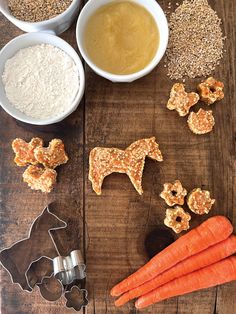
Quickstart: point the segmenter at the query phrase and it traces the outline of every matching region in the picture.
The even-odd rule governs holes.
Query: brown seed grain
[[[219,64],[223,54],[224,39],[221,28],[221,20],[210,6],[206,0],[184,0],[182,4],[172,13],[169,20],[170,34],[169,42],[167,52],[166,62],[168,67],[168,76],[172,79],[182,79],[186,77],[194,78],[209,75]]]

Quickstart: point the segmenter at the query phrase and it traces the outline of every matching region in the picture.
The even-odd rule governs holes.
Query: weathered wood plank
[[[147,233],[164,220],[165,204],[159,197],[163,182],[176,179],[180,179],[188,190],[198,186],[209,189],[217,200],[216,206],[210,215],[221,214],[228,215],[236,226],[235,195],[235,127],[235,46],[236,40],[233,26],[236,26],[234,13],[236,9],[235,1],[211,1],[211,3],[223,19],[223,26],[228,38],[226,42],[226,53],[222,64],[214,74],[226,83],[226,97],[222,102],[212,107],[216,122],[215,130],[211,134],[200,137],[193,135],[188,129],[185,118],[179,118],[175,112],[169,112],[165,106],[172,83],[167,77],[162,63],[148,76],[131,84],[114,84],[99,77],[86,67],[87,81],[85,101],[73,115],[58,125],[47,128],[34,128],[18,123],[0,109],[0,188],[1,248],[12,244],[16,239],[25,237],[32,221],[40,212],[46,203],[56,199],[60,201],[63,208],[60,212],[64,217],[69,216],[73,231],[82,214],[88,227],[87,248],[86,256],[88,269],[87,286],[91,300],[86,313],[110,314],[115,313],[137,313],[132,302],[123,308],[115,309],[113,300],[109,295],[110,288],[117,282],[135,270],[147,260],[144,252],[143,241]],[[105,179],[102,197],[95,195],[87,178],[89,151],[96,146],[112,146],[124,148],[134,141],[152,135],[156,136],[164,156],[164,163],[156,163],[147,159],[143,179],[144,196],[140,197],[133,188],[128,178],[124,175],[114,174]],[[58,186],[51,196],[46,196],[29,190],[21,181],[22,170],[14,165],[10,142],[16,136],[28,139],[36,135],[42,136],[47,142],[55,136],[63,139],[71,159],[69,164],[60,168]],[[147,309],[142,313],[230,314],[236,312],[235,291],[235,284],[233,283],[162,302]],[[21,313],[66,313],[72,312],[64,309],[62,299],[54,304],[43,300],[37,291],[29,295],[20,291],[16,285],[11,285],[9,276],[1,269],[1,314]],[[21,32],[1,16],[0,21],[1,34],[0,39],[1,47]],[[61,36],[76,48],[75,35],[75,26]],[[67,235],[59,233],[58,240],[66,255]],[[194,217],[192,223],[192,227],[198,224],[207,217]],[[195,88],[197,80],[188,82],[188,89]],[[163,0],[159,2],[166,10],[169,2]],[[68,197],[72,200],[71,206]]]
[[[84,104],[82,102],[77,111],[68,118],[59,124],[47,127],[35,127],[23,124],[16,121],[9,116],[1,109],[0,112],[0,152],[1,156],[0,163],[0,212],[1,222],[0,226],[1,234],[1,249],[10,245],[16,241],[25,238],[28,234],[29,229],[32,222],[43,209],[45,205],[55,200],[61,202],[55,209],[55,213],[69,223],[68,231],[59,231],[55,233],[56,240],[61,254],[69,254],[68,250],[80,247],[83,251],[83,244],[84,234],[83,225],[83,182],[83,116]],[[32,191],[22,181],[22,174],[25,168],[20,168],[15,165],[13,161],[14,157],[11,147],[11,141],[17,137],[23,138],[28,140],[35,136],[39,136],[43,138],[46,143],[53,138],[61,138],[65,144],[66,149],[70,158],[68,164],[60,168],[58,172],[58,183],[54,191],[49,195],[44,195],[40,192]],[[71,310],[64,308],[65,303],[65,299],[61,298],[59,301],[54,303],[48,302],[41,297],[37,288],[31,295],[21,291],[18,285],[11,285],[10,278],[5,270],[1,269],[1,314],[26,313],[71,313]],[[1,16],[0,22],[1,32],[0,41],[1,47],[14,37],[22,33]],[[76,46],[74,41],[75,35],[74,28],[62,35],[74,46]]]
[[[227,50],[222,65],[217,69],[216,76],[226,82],[227,97],[213,108],[216,121],[216,126],[214,132],[206,136],[199,137],[192,134],[187,127],[186,118],[179,118],[176,113],[167,111],[165,106],[172,83],[167,79],[163,63],[148,76],[131,84],[114,84],[104,80],[88,70],[86,101],[86,118],[85,125],[87,152],[95,146],[115,147],[124,148],[137,139],[155,135],[157,138],[164,156],[164,163],[158,164],[147,160],[143,178],[144,194],[141,198],[137,195],[128,179],[125,175],[113,174],[105,179],[102,196],[98,197],[91,190],[89,181],[86,188],[86,219],[88,224],[89,240],[90,245],[87,252],[88,270],[88,287],[93,299],[88,308],[88,313],[136,313],[132,303],[123,308],[115,309],[109,291],[114,284],[132,272],[145,262],[146,258],[144,253],[143,242],[146,233],[153,228],[156,224],[163,223],[165,204],[158,196],[161,191],[163,183],[176,179],[180,179],[189,191],[197,186],[209,189],[217,200],[215,208],[210,215],[223,214],[234,219],[235,196],[233,192],[235,167],[234,142],[234,132],[233,127],[235,119],[234,105],[235,95],[233,87],[234,79],[228,76],[233,73],[235,56],[232,47],[235,42],[232,25],[233,15],[232,1],[229,5],[222,1],[215,4],[215,8],[226,22],[225,29],[232,40],[227,42]],[[227,302],[223,303],[217,297],[217,289],[213,288],[164,302],[146,309],[144,313],[215,313],[227,313]],[[188,88],[195,90],[196,86],[200,79],[187,81]],[[192,227],[197,225],[207,217],[196,217],[192,218]],[[234,310],[235,304],[231,297],[229,308]],[[167,2],[161,1],[163,7],[167,9]],[[224,297],[230,298],[230,294],[224,293]],[[228,289],[226,285],[219,289]],[[216,310],[216,301],[219,305]]]

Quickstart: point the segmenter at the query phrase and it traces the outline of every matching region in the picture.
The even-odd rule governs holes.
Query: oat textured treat
[[[188,118],[188,125],[190,129],[193,133],[201,135],[201,134],[205,134],[211,132],[215,124],[215,121],[211,110],[205,111],[207,110],[200,109],[199,110],[197,113],[193,112],[191,112]]]
[[[198,94],[194,92],[188,93],[185,91],[185,87],[184,84],[178,83],[177,83],[173,85],[173,86],[170,93],[170,97],[167,104],[167,108],[170,110],[176,110],[179,114],[181,116],[185,116],[189,113],[189,109],[196,104],[199,100],[199,96]]]
[[[160,197],[164,199],[167,205],[171,206],[176,205],[183,205],[184,203],[184,199],[187,194],[187,190],[184,188],[179,180],[177,180],[172,183],[166,183],[164,184],[164,188],[160,195]]]
[[[189,222],[191,219],[191,215],[186,212],[185,212],[183,208],[179,206],[174,207],[176,208],[170,208],[166,210],[166,217],[164,221],[164,223],[166,226],[171,228],[175,233],[179,233],[185,230],[188,230],[190,226],[189,227]]]
[[[89,180],[91,181],[93,189],[100,196],[103,181],[105,177],[114,172],[122,173],[126,173],[129,177],[133,185],[139,194],[143,194],[142,185],[142,178],[145,161],[146,156],[152,159],[159,161],[163,161],[163,159],[159,146],[156,142],[155,137],[139,140],[133,143],[126,149],[122,150],[115,148],[106,148],[96,147],[90,152],[89,161]]]
[[[215,199],[211,199],[210,194],[210,192],[206,190],[201,190],[201,188],[196,188],[188,195],[187,202],[189,209],[196,214],[202,215],[204,214],[208,214],[211,209],[213,204],[215,203]]]
[[[34,152],[36,160],[43,165],[48,168],[54,169],[59,165],[67,163],[68,159],[69,159],[65,151],[65,148],[63,142],[59,139],[53,139],[49,144],[48,148],[41,147],[37,147]]]
[[[56,183],[57,173],[55,170],[51,169],[46,169],[33,165],[32,165],[27,168],[23,174],[23,181],[27,183],[30,188],[34,190],[40,190],[45,193],[50,193],[52,190],[55,183]]]
[[[15,160],[14,158],[15,163],[19,166],[25,166],[28,164],[34,164],[32,165],[38,164],[38,161],[35,159],[34,152],[37,147],[41,148],[43,145],[43,140],[40,138],[32,138],[30,142],[28,143],[23,140],[24,139],[16,138],[12,143],[12,148],[15,154]]]
[[[208,79],[198,85],[198,89],[200,96],[201,100],[207,104],[210,105],[217,101],[218,101],[224,98],[224,94],[223,90],[224,88],[224,84],[220,81],[218,81],[212,77],[209,77]]]

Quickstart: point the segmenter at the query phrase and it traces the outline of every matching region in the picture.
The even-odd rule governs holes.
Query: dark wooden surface
[[[17,122],[1,109],[0,114],[0,215],[1,249],[10,245],[15,241],[26,237],[32,221],[49,201],[56,200],[59,204],[56,213],[71,224],[70,235],[83,248],[87,264],[87,277],[86,286],[89,292],[89,305],[86,312],[90,314],[118,314],[137,313],[132,303],[122,308],[116,309],[109,294],[110,288],[117,282],[141,266],[146,260],[143,244],[144,236],[158,224],[162,224],[166,206],[159,196],[164,182],[179,179],[188,190],[200,186],[210,190],[217,202],[210,215],[222,214],[228,216],[236,226],[235,170],[236,166],[235,155],[236,118],[235,109],[236,97],[235,93],[236,25],[235,20],[236,4],[234,0],[219,0],[210,2],[223,20],[223,29],[227,36],[224,58],[214,75],[224,81],[226,87],[224,100],[212,106],[216,124],[213,132],[204,136],[196,136],[189,131],[185,118],[181,118],[174,112],[168,111],[165,106],[172,83],[167,77],[163,62],[149,75],[131,84],[114,84],[96,75],[86,65],[86,89],[84,98],[77,111],[60,124],[48,127],[32,127]],[[88,172],[88,153],[94,146],[103,146],[124,148],[135,140],[155,135],[165,158],[163,163],[156,163],[147,159],[144,172],[143,181],[144,194],[140,198],[125,175],[114,174],[106,178],[103,187],[103,194],[99,197],[95,195],[87,178]],[[46,195],[31,190],[21,181],[22,169],[14,165],[11,141],[17,136],[28,140],[37,135],[48,141],[55,137],[61,138],[65,143],[70,159],[69,163],[59,169],[59,181],[53,193]],[[143,311],[148,314],[158,313],[163,314],[185,313],[204,314],[236,314],[236,282],[162,302]],[[18,286],[10,283],[10,276],[1,268],[1,314],[72,313],[63,307],[66,301],[62,298],[58,302],[50,303],[41,298],[38,290],[30,294],[22,292]],[[0,15],[0,47],[22,32]],[[57,233],[57,239],[61,246],[62,254],[66,254],[71,243],[68,234]],[[76,48],[75,35],[75,25],[61,36]],[[200,79],[187,81],[188,89],[194,89]],[[192,227],[197,225],[206,218],[193,216]],[[169,1],[163,1],[159,2],[166,10]]]

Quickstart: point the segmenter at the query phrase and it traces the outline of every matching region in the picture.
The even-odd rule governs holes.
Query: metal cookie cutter
[[[65,229],[68,224],[50,211],[50,203],[43,211],[33,222],[28,237],[15,243],[10,247],[0,252],[0,261],[3,267],[7,270],[11,277],[13,283],[19,284],[22,290],[31,292],[36,285],[40,290],[41,296],[48,301],[56,301],[64,294],[71,295],[73,288],[73,300],[69,307],[77,311],[88,304],[87,294],[87,290],[75,286],[78,282],[86,277],[85,266],[83,258],[80,250],[74,250],[66,257],[61,256],[51,233],[54,230]],[[66,286],[72,283],[75,285],[71,288]],[[81,295],[85,296],[82,299]],[[74,292],[77,289],[77,293]]]
[[[73,286],[70,290],[65,292],[65,295],[64,295],[67,301],[66,302],[66,307],[68,308],[72,308],[76,311],[80,311],[82,308],[87,306],[88,304],[88,300],[87,296],[88,294],[86,289],[81,289],[76,286]]]
[[[65,285],[72,283],[73,281],[77,279],[81,280],[85,278],[86,277],[86,273],[85,271],[86,267],[80,250],[75,250],[71,252],[69,256],[63,257],[64,256],[59,256],[53,259],[54,276],[58,279]]]
[[[0,252],[0,261],[3,267],[7,270],[11,277],[13,283],[16,283],[20,285],[21,289],[30,292],[32,291],[32,288],[28,281],[27,274],[32,264],[44,258],[51,259],[59,255],[59,253],[51,233],[52,230],[57,230],[66,228],[67,226],[66,222],[62,220],[50,211],[50,204],[43,211],[33,222],[30,229],[28,237],[15,243],[10,247],[5,249]],[[24,257],[22,260],[22,255]]]

